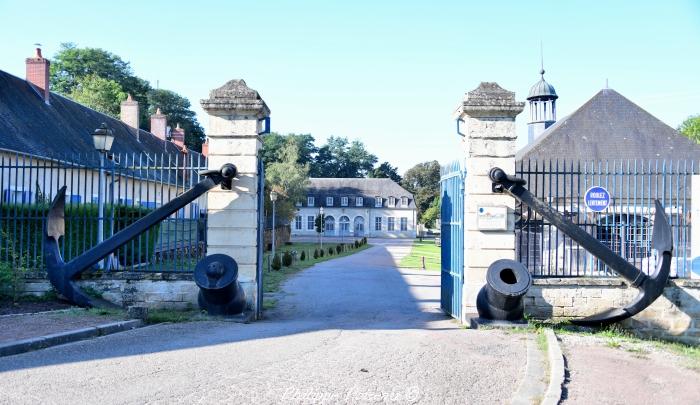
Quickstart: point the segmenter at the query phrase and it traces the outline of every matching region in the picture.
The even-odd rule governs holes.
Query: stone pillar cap
[[[270,111],[268,107],[257,91],[250,88],[246,85],[245,80],[231,80],[219,88],[211,90],[209,99],[202,99],[200,102],[203,109],[212,115],[216,115],[216,112],[236,112],[252,114],[262,118],[270,115]]]
[[[467,115],[473,117],[513,118],[523,111],[525,103],[515,101],[515,93],[504,89],[495,82],[481,82],[479,86],[475,89],[466,93],[462,102],[458,107],[456,113],[458,116]]]

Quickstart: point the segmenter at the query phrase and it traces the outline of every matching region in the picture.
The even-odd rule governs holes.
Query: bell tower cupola
[[[531,87],[527,99],[529,104],[530,114],[528,125],[528,143],[532,143],[537,137],[549,127],[556,122],[556,100],[558,96],[553,86],[544,80],[544,75],[545,71],[542,67],[540,71],[541,79]]]

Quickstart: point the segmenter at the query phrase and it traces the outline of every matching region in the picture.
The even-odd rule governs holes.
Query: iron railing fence
[[[689,278],[691,274],[690,230],[691,176],[698,173],[695,161],[530,161],[516,162],[516,175],[525,179],[530,191],[646,273],[653,271],[655,258],[651,245],[654,211],[654,199],[660,200],[671,223],[674,241],[671,277]],[[525,264],[535,277],[570,277],[613,276],[614,272],[572,240],[525,205],[517,204],[516,209],[516,259]],[[603,186],[611,196],[609,207],[601,212],[594,212],[586,207],[584,200],[586,191],[593,186]]]
[[[99,154],[75,154],[46,157],[0,151],[0,263],[24,270],[44,271],[42,248],[42,230],[49,204],[62,186],[66,185],[66,234],[61,240],[62,253],[66,261],[81,254],[97,243],[97,231],[101,223],[105,239],[182,193],[202,179],[197,173],[207,167],[206,158],[197,153],[181,154],[112,154],[100,164]],[[206,231],[205,198],[199,198],[141,236],[118,250],[101,267],[106,271],[160,272],[191,272],[198,259],[204,256]],[[103,208],[103,216],[98,216],[100,204]]]

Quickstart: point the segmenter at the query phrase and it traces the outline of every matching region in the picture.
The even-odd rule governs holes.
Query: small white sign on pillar
[[[502,206],[479,206],[477,209],[477,226],[478,230],[487,231],[508,231],[508,207]]]

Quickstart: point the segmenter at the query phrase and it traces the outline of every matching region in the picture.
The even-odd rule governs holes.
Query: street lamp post
[[[278,196],[277,192],[271,190],[270,195],[270,199],[272,203],[272,232],[271,230],[272,236],[272,258],[274,258],[275,254],[276,243],[275,226],[275,217],[276,201]]]
[[[104,238],[104,202],[103,197],[105,193],[104,187],[105,183],[104,161],[106,153],[111,149],[114,139],[113,131],[108,128],[106,123],[102,123],[92,134],[94,146],[99,153],[99,166],[98,189],[98,219],[97,240],[97,244],[101,243]],[[99,261],[98,266],[100,269],[104,268],[104,261]]]
[[[324,212],[324,208],[320,206],[319,212],[320,217],[319,221],[320,225],[320,247],[322,251],[323,249],[323,236],[325,229]]]

